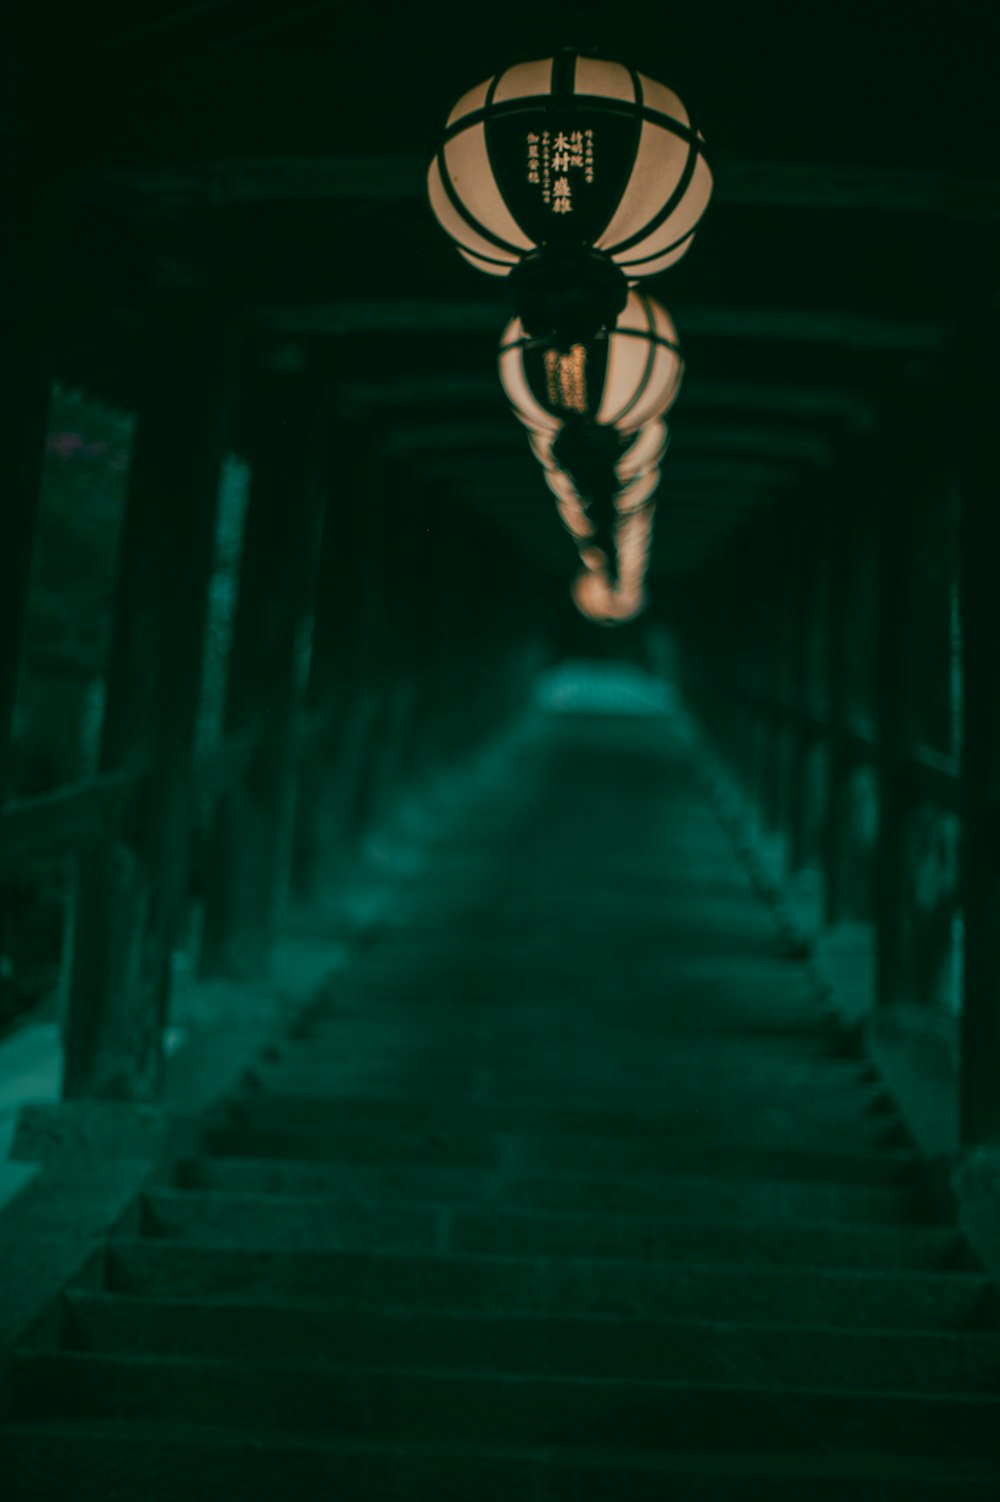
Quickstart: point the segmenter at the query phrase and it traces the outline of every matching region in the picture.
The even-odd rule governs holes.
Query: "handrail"
[[[106,772],[0,807],[0,878],[20,875],[45,862],[67,856],[119,823],[137,802],[149,775],[142,769],[130,768]],[[194,785],[198,794],[214,798],[225,786],[245,775],[253,752],[254,738],[249,734],[234,736],[200,755],[194,761]]]
[[[961,789],[960,780],[961,766],[959,757],[917,744],[909,749],[908,759],[914,780],[914,790],[929,801],[938,804],[954,814],[960,813]]]
[[[98,836],[122,815],[127,806],[137,797],[145,775],[136,769],[125,769],[101,774],[45,793],[8,804],[0,812],[0,875],[22,874],[25,869],[68,854],[80,845]]]
[[[960,811],[961,760],[954,755],[923,744],[910,744],[902,753],[903,768],[913,794],[934,803],[952,813]],[[825,716],[813,708],[797,708],[774,696],[763,696],[729,683],[725,691],[741,699],[750,711],[764,714],[787,725],[795,726],[815,740],[832,740],[838,733]],[[859,760],[876,754],[878,747],[878,725],[868,717],[854,714],[839,732],[852,757]]]

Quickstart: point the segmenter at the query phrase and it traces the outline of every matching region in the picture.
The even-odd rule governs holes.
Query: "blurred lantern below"
[[[571,591],[575,605],[583,615],[599,624],[610,625],[623,624],[636,618],[644,609],[648,601],[645,584],[652,538],[654,507],[650,505],[621,517],[614,527],[616,567],[612,575],[609,558],[595,547],[581,552],[584,567],[574,580]]]
[[[555,432],[561,423],[580,418],[629,436],[669,411],[678,396],[684,365],[676,329],[667,310],[651,297],[633,290],[612,328],[565,347],[555,340],[528,335],[520,318],[511,319],[500,340],[499,367],[501,382],[517,418],[533,432]]]

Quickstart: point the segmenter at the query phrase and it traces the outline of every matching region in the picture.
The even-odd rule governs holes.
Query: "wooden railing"
[[[141,804],[150,791],[150,776],[132,768],[103,773],[52,791],[8,803],[0,809],[0,880],[24,877],[41,865],[67,856],[141,818]],[[234,736],[195,758],[193,784],[196,796],[210,799],[245,775],[255,746],[251,735]],[[317,727],[303,721],[299,738],[304,743],[317,733]]]
[[[813,706],[799,708],[774,696],[755,694],[733,679],[722,679],[703,664],[688,663],[688,692],[712,742],[759,822],[782,839],[788,880],[801,868],[812,866],[821,874],[824,922],[862,918],[872,923],[875,947],[874,998],[884,1006],[928,1001],[949,975],[950,925],[941,918],[958,907],[958,891],[942,878],[943,889],[932,912],[918,911],[910,836],[925,809],[932,821],[960,819],[963,800],[962,766],[959,757],[904,739],[887,758],[875,720],[854,711],[839,725]],[[870,769],[878,788],[880,813],[873,846],[860,845],[846,818],[848,785],[862,768]],[[830,754],[820,804],[812,803],[805,818],[805,759],[820,745]],[[804,847],[802,828],[821,829],[818,846]],[[859,888],[855,879],[860,869],[868,871]],[[886,819],[883,799],[894,804]],[[952,997],[947,1008],[952,1016],[956,998]]]

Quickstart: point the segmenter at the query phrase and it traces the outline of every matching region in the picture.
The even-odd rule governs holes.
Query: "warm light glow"
[[[633,289],[613,328],[584,344],[574,343],[567,352],[550,340],[529,337],[519,317],[511,320],[501,335],[499,361],[500,380],[518,419],[531,430],[549,432],[570,414],[588,416],[603,426],[613,426],[623,435],[636,434],[669,411],[678,397],[684,368],[677,332],[669,313],[655,300]]]
[[[667,425],[658,419],[644,425],[615,466],[615,474],[624,485],[659,465],[665,455],[669,440]]]
[[[623,624],[636,618],[646,608],[647,598],[642,588],[637,594],[629,594],[622,588],[613,586],[605,572],[594,572],[584,569],[574,580],[571,586],[571,592],[574,603],[581,614],[598,624],[610,625]]]
[[[606,553],[594,545],[581,550],[580,557],[586,568],[591,571],[597,571],[606,568],[608,561]]]
[[[595,414],[598,423],[614,425],[622,433],[638,432],[645,424],[663,416],[673,405],[679,393],[683,370],[683,362],[676,328],[667,310],[654,299],[633,289],[608,339],[608,356],[602,396]]]
[[[705,158],[704,142],[678,96],[662,84],[616,62],[580,57],[568,50],[557,57],[519,64],[467,91],[450,113],[441,145],[428,170],[428,193],[435,216],[470,263],[491,274],[506,275],[529,251],[551,244],[584,244],[604,253],[632,280],[656,273],[683,256],[712,194],[712,177]]]
[[[552,453],[552,445],[558,429],[541,431],[529,429],[528,436],[530,445],[535,456],[546,470],[556,468],[556,462]]]
[[[548,399],[551,407],[565,412],[587,413],[586,368],[586,351],[583,345],[575,343],[567,354],[553,348],[545,349],[544,356]]]
[[[587,514],[585,505],[568,476],[557,468],[545,473],[546,482],[556,499],[559,516],[567,530],[578,540],[588,539],[594,535],[595,528]]]
[[[633,480],[619,492],[615,499],[615,506],[620,515],[627,516],[646,508],[655,492],[660,480],[660,472],[657,465]]]
[[[588,618],[602,624],[621,624],[637,617],[646,607],[648,599],[644,584],[649,561],[655,507],[648,504],[644,509],[624,515],[614,528],[618,570],[617,581],[613,584],[603,563],[595,566],[594,557],[604,558],[597,548],[581,549],[584,571],[574,579],[571,591],[576,607]]]

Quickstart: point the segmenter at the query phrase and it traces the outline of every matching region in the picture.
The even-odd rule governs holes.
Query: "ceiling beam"
[[[823,466],[833,459],[833,445],[807,431],[799,429],[773,429],[723,422],[688,421],[683,413],[671,428],[671,440],[663,466],[668,472],[678,454],[740,455],[784,459]]]
[[[677,417],[683,421],[688,411],[732,410],[736,412],[841,420],[852,426],[872,420],[875,409],[850,390],[798,385],[771,385],[749,382],[727,382],[689,372],[677,408]],[[351,409],[421,408],[445,405],[450,407],[501,406],[507,403],[497,375],[459,375],[431,375],[423,379],[396,378],[347,382],[340,387],[340,399]]]
[[[758,308],[686,305],[674,302],[672,311],[684,337],[710,338],[826,344],[866,351],[930,352],[943,349],[951,334],[951,324],[944,320],[902,320],[869,315],[780,308]],[[333,337],[360,334],[416,335],[449,333],[498,338],[510,313],[503,302],[427,299],[356,300],[325,304],[262,306],[255,311],[272,329],[288,335]]]
[[[728,408],[748,412],[775,413],[822,418],[838,418],[850,422],[863,420],[872,415],[872,407],[850,390],[803,385],[786,385],[716,380],[688,371],[680,400],[684,408],[695,407],[707,409]]]
[[[460,457],[460,462],[467,470],[476,457],[499,451],[514,458],[523,454],[526,461],[531,459],[524,428],[511,416],[508,422],[479,422],[409,425],[393,429],[388,435],[384,450],[388,458],[417,452],[443,450]]]
[[[888,168],[858,163],[786,162],[742,157],[716,149],[711,153],[715,182],[714,201],[722,205],[856,211],[941,216],[967,221],[994,222],[1000,221],[1000,177],[966,179],[947,171]],[[232,204],[266,202],[360,200],[411,200],[425,197],[427,163],[421,156],[387,155],[252,157],[177,164],[169,167],[109,169],[91,191],[112,191],[118,197]]]

